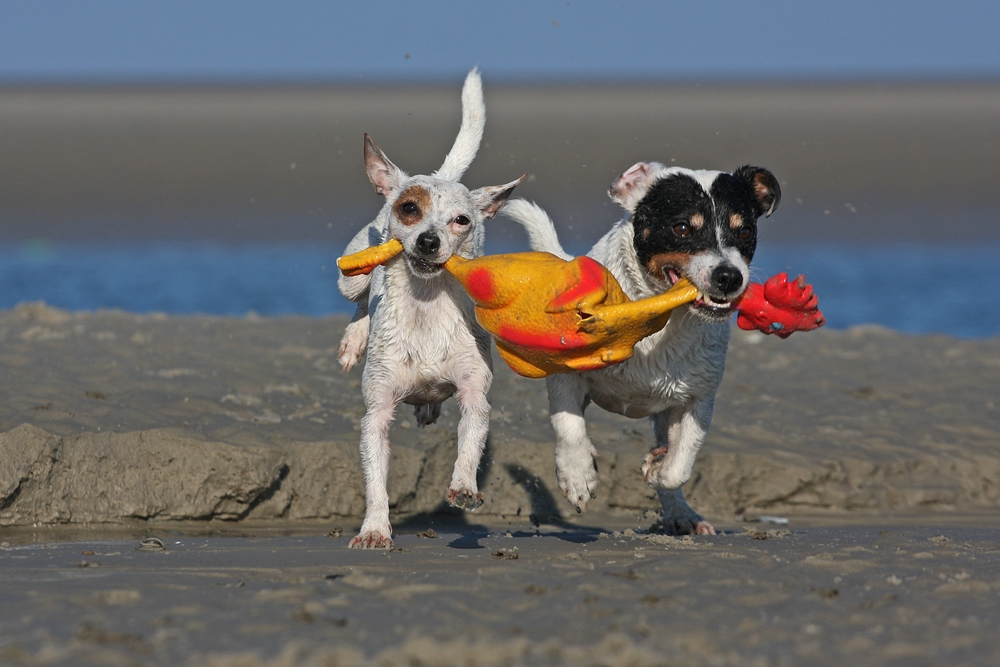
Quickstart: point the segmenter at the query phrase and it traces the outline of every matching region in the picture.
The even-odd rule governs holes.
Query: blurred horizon
[[[784,191],[776,215],[761,224],[763,242],[922,243],[1000,243],[995,212],[1000,204],[992,165],[1000,139],[1000,86],[982,83],[892,84],[707,84],[518,86],[497,84],[484,72],[487,119],[483,145],[463,181],[471,187],[503,183],[528,173],[514,195],[534,200],[549,211],[569,246],[591,244],[623,213],[605,194],[615,177],[640,159],[727,172],[749,162],[772,170]],[[394,162],[409,173],[431,173],[451,146],[460,121],[460,79],[446,86],[231,86],[0,87],[0,214],[5,240],[98,241],[316,241],[342,245],[382,208],[363,171],[361,141],[367,131]],[[489,238],[516,248],[524,233],[500,220],[491,222]]]

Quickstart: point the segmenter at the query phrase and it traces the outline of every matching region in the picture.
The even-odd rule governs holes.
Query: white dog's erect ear
[[[618,177],[611,185],[608,192],[609,196],[629,212],[634,212],[635,207],[643,197],[651,184],[651,176],[654,170],[654,164],[643,162],[639,162],[632,166]]]
[[[477,189],[471,192],[474,201],[479,209],[485,214],[486,218],[490,219],[494,218],[501,209],[515,187],[527,177],[526,173],[519,178],[507,184],[498,186],[488,186]]]
[[[372,140],[366,132],[364,138],[364,159],[367,176],[378,194],[386,196],[391,192],[397,189],[404,175],[402,171],[390,161]]]
[[[766,169],[749,165],[745,165],[734,172],[733,176],[749,185],[754,194],[755,202],[755,213],[758,218],[762,216],[768,217],[776,210],[781,198],[781,192],[779,184],[773,174]]]

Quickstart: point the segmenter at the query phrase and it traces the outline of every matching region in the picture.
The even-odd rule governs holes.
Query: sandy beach
[[[473,516],[444,509],[442,498],[453,460],[456,413],[448,402],[441,423],[419,430],[408,411],[400,411],[394,431],[390,486],[398,551],[374,553],[346,549],[364,510],[356,427],[362,412],[359,372],[340,374],[334,350],[347,318],[243,318],[142,316],[118,312],[71,313],[33,303],[0,313],[3,400],[0,404],[0,662],[7,664],[424,665],[579,664],[586,665],[997,664],[1000,648],[996,627],[1000,596],[1000,459],[996,387],[1000,385],[1000,341],[904,335],[873,327],[799,334],[785,341],[736,331],[712,429],[686,491],[693,505],[724,532],[716,537],[675,538],[646,532],[656,523],[656,502],[637,471],[651,438],[648,424],[590,410],[591,432],[601,454],[602,487],[589,512],[578,516],[557,491],[543,382],[519,379],[497,361],[490,442],[480,476],[487,503]],[[161,537],[165,550],[138,551],[140,538]],[[762,514],[787,517],[788,526],[751,522]]]

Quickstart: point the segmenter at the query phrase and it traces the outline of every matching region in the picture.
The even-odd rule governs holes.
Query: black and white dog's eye
[[[454,223],[463,226],[470,224],[471,221],[470,218],[464,215],[459,215],[454,219]]]
[[[748,241],[752,238],[753,234],[753,230],[748,227],[741,227],[737,232],[737,238],[741,241]]]
[[[680,237],[685,237],[690,236],[691,232],[691,227],[686,223],[677,223],[672,227],[673,233]]]
[[[405,202],[400,205],[399,209],[402,214],[409,216],[415,215],[419,213],[419,207],[415,203],[411,202]]]

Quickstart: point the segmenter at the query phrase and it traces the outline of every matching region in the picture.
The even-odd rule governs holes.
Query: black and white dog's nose
[[[433,255],[437,253],[440,247],[440,238],[432,232],[423,232],[417,237],[416,244],[416,249],[421,253],[427,255]]]
[[[734,266],[727,264],[721,264],[714,269],[711,275],[712,284],[722,293],[727,295],[737,291],[743,285],[743,277],[741,272]]]

